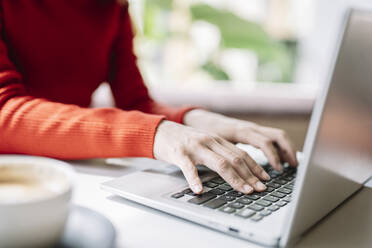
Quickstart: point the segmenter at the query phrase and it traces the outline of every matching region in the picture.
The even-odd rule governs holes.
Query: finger
[[[280,152],[278,152],[280,159],[281,163],[283,163],[287,162],[288,158],[289,157],[285,155],[287,154],[281,150],[279,146],[275,141],[274,144],[275,148]]]
[[[203,190],[202,183],[198,175],[198,173],[196,167],[189,157],[187,155],[183,157],[182,157],[180,162],[178,163],[180,168],[182,171],[190,187],[194,193],[198,194],[202,193]]]
[[[270,177],[268,173],[264,170],[262,166],[258,165],[245,151],[241,150],[242,152],[246,154],[245,159],[252,162],[248,162],[249,165],[251,170],[254,174],[259,176],[261,179],[266,181],[270,180]]]
[[[229,147],[225,146],[218,142],[213,142],[215,143],[210,144],[210,149],[217,153],[228,160],[235,170],[240,176],[243,179],[251,186],[256,190],[258,191],[262,191],[266,189],[266,186],[261,182],[259,180],[256,176],[254,176],[249,167],[245,159],[236,151],[236,146],[232,145],[234,147]]]
[[[285,161],[289,163],[289,165],[293,166],[294,167],[298,166],[298,161],[297,159],[295,150],[289,140],[279,135],[280,136],[276,139],[275,140],[278,145],[280,149],[281,154],[282,154]]]
[[[254,133],[250,135],[249,139],[251,144],[257,148],[261,149],[267,158],[269,162],[274,169],[278,171],[282,171],[283,170],[282,166],[280,162],[280,158],[278,152],[278,151],[274,146],[273,141],[269,138],[259,133]]]
[[[256,163],[248,154],[248,153],[240,149],[233,144],[221,138],[222,139],[217,139],[218,142],[232,150],[234,153],[235,154],[240,157],[243,158],[246,164],[249,168],[252,173],[260,179],[263,180],[268,180],[271,178],[270,177],[261,166]]]
[[[259,127],[257,130],[262,134],[272,139],[276,142],[280,149],[279,149],[281,154],[285,161],[289,163],[292,166],[298,166],[298,160],[297,162],[296,152],[293,145],[292,144],[286,133],[282,130],[273,128],[265,127]]]
[[[282,150],[279,145],[275,142],[274,145],[277,150],[279,150],[279,154],[281,162],[283,163],[288,162],[290,158],[289,157],[288,153]]]
[[[216,172],[229,184],[236,190],[242,192],[246,194],[252,193],[254,189],[243,179],[239,175],[235,170],[227,159],[207,148],[203,148],[199,153],[200,162]]]

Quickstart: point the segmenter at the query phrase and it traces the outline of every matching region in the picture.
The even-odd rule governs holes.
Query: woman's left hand
[[[287,162],[294,167],[298,165],[298,163],[295,150],[286,132],[280,129],[262,126],[251,122],[231,118],[218,114],[199,109],[195,109],[187,113],[184,117],[184,124],[199,129],[216,134],[227,141],[233,143],[242,143],[251,145],[262,150],[273,168],[278,171],[282,171],[281,161]]]

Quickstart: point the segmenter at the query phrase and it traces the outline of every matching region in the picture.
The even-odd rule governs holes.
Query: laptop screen
[[[341,47],[324,107],[322,119],[319,124],[317,139],[314,148],[313,159],[313,163],[324,168],[360,184],[365,182],[372,174],[372,13],[354,10],[350,16],[349,23],[344,35],[343,43]]]
[[[292,204],[293,208],[290,214],[290,222],[284,233],[284,237],[281,241],[282,245],[295,240],[305,231],[358,190],[372,175],[372,11],[351,10],[347,16],[347,23],[343,30],[336,60],[333,68],[330,68],[332,76],[328,82],[330,86],[324,90],[323,94],[318,100],[314,110],[305,145],[304,154],[307,160],[298,170]]]

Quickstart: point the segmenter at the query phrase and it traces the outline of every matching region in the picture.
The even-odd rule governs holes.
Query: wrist
[[[206,116],[209,112],[203,109],[195,109],[191,110],[184,114],[183,121],[184,125],[191,126],[196,126],[200,121],[202,119]]]
[[[169,144],[169,139],[176,134],[180,132],[180,127],[181,129],[183,125],[172,121],[164,120],[159,123],[159,124],[156,131],[153,144],[153,152],[154,158],[162,160],[166,157],[167,152]]]

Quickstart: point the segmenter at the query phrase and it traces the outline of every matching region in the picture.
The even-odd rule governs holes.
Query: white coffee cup
[[[71,166],[64,162],[48,158],[32,156],[8,155],[0,155],[0,247],[48,247],[58,242],[63,232],[68,215],[73,186],[74,176],[74,172]]]

